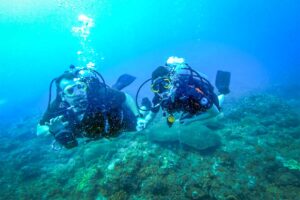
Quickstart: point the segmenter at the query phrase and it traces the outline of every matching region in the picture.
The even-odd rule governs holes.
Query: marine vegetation
[[[40,116],[33,116],[13,125],[1,128],[0,145],[0,183],[1,199],[95,199],[99,200],[110,199],[114,200],[161,199],[225,200],[290,199],[298,199],[300,195],[300,161],[299,157],[300,141],[300,119],[292,96],[289,101],[283,100],[280,93],[270,92],[253,93],[240,97],[228,99],[223,111],[225,116],[221,119],[207,123],[197,123],[182,127],[176,125],[169,129],[158,116],[155,122],[146,130],[136,133],[124,133],[120,137],[109,140],[94,141],[74,149],[55,151],[51,149],[52,138],[36,138],[35,133],[35,126]]]

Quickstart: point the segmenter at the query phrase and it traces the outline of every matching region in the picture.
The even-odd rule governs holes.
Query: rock
[[[190,198],[188,199],[197,200],[212,200],[208,193],[205,192],[200,188],[196,186],[192,185],[186,188],[185,189],[185,193],[186,197]]]
[[[221,142],[220,141],[220,137],[209,129],[205,127],[199,127],[199,129],[194,129],[190,131],[188,131],[182,130],[182,132],[180,136],[180,141],[185,144],[199,150],[203,150],[219,146]]]
[[[175,132],[170,131],[156,130],[158,131],[154,130],[156,131],[152,131],[148,133],[149,138],[151,141],[162,142],[173,142],[178,141],[179,136],[178,136],[177,132],[175,135]]]
[[[161,128],[157,130],[152,129],[148,132],[148,136],[150,140],[157,142],[179,142],[184,144],[190,147],[192,147],[198,150],[203,150],[216,147],[220,145],[221,143],[220,138],[217,134],[213,133],[213,131],[205,126],[199,123],[195,123],[187,126],[179,124],[174,125],[172,128]]]
[[[287,134],[291,135],[293,138],[298,139],[300,138],[300,126],[296,127],[298,128],[292,128],[287,131]]]
[[[278,120],[278,125],[281,127],[287,128],[291,128],[299,126],[300,122],[300,120],[299,116],[295,115],[297,114],[291,113],[290,114],[286,116],[279,121]]]
[[[116,145],[117,143],[113,141],[108,141],[102,140],[104,141],[97,141],[90,143],[84,151],[83,156],[84,159],[88,161],[96,160],[100,157],[98,156],[105,156],[105,155],[114,153],[116,150]]]
[[[263,126],[267,127],[273,125],[274,125],[274,119],[272,118],[266,118],[261,121],[260,122]]]
[[[27,166],[23,166],[20,170],[20,174],[23,180],[27,181],[33,179],[40,177],[42,173],[40,169],[36,166],[31,166],[25,165]]]
[[[113,199],[149,199],[232,200],[273,199],[277,197],[283,199],[299,199],[300,177],[299,151],[300,147],[300,126],[294,113],[296,109],[288,103],[280,101],[275,97],[264,95],[257,95],[253,97],[239,98],[234,104],[230,99],[224,109],[225,119],[217,120],[218,124],[205,124],[194,122],[187,126],[176,123],[170,129],[166,124],[165,118],[157,117],[154,125],[138,133],[123,134],[108,141],[104,139],[92,142],[73,149],[51,150],[50,145],[52,138],[33,138],[32,127],[36,127],[36,121],[32,120],[10,128],[0,128],[0,140],[2,145],[0,149],[0,181],[1,199],[94,199],[98,200]],[[210,155],[202,153],[208,153],[211,148],[215,149],[220,143],[219,135],[224,141],[222,147]],[[191,148],[177,148],[172,142]],[[167,144],[162,146],[149,141],[164,142]],[[193,148],[201,151],[189,151]]]
[[[299,186],[300,184],[300,179],[299,179],[294,175],[291,173],[285,173],[281,175],[280,175],[278,179],[279,184],[283,186],[293,185],[295,186]]]
[[[166,195],[164,194],[168,193],[168,186],[164,180],[161,180],[161,178],[157,176],[155,176],[148,179],[143,182],[143,189],[146,191],[156,195]]]
[[[206,124],[207,127],[212,130],[217,130],[222,129],[226,126],[222,123],[220,122],[210,122]]]
[[[258,127],[254,127],[254,128],[250,133],[250,135],[254,136],[265,135],[263,134],[268,134],[268,129],[266,127],[262,126],[256,126]]]

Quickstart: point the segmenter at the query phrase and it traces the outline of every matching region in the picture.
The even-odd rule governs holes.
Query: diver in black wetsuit
[[[221,109],[220,105],[224,99],[224,95],[229,93],[230,72],[226,72],[218,71],[216,85],[220,94],[218,97],[214,92],[214,88],[211,84],[205,77],[194,70],[185,63],[183,58],[170,57],[165,66],[160,66],[152,73],[151,82],[151,89],[154,94],[154,98],[152,100],[152,107],[147,109],[139,107],[143,111],[148,112],[144,118],[139,118],[137,124],[138,124],[137,129],[140,130],[144,129],[149,122],[154,118],[156,114],[161,108],[163,112],[163,115],[167,117],[167,123],[170,128],[175,121],[174,113],[181,113],[179,120],[180,123],[185,124],[189,123],[193,121],[208,119],[218,115]]]
[[[121,76],[116,84],[111,88],[106,85],[101,75],[94,70],[86,68],[79,69],[72,66],[70,71],[66,72],[57,78],[53,80],[51,84],[55,82],[57,92],[55,100],[51,103],[51,85],[50,87],[50,95],[48,107],[37,128],[37,135],[53,134],[56,142],[67,148],[72,148],[78,145],[78,139],[83,137],[85,142],[98,139],[105,137],[117,137],[121,132],[128,131],[135,131],[136,123],[137,110],[131,97],[120,90],[133,82],[135,78],[129,75],[125,75]]]

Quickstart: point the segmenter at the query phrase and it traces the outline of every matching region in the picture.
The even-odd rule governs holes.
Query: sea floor
[[[39,115],[1,129],[0,136],[0,199],[87,199],[102,200],[106,199],[121,200],[161,199],[180,200],[188,199],[199,200],[277,200],[300,199],[300,137],[299,94],[287,95],[280,90],[273,89],[263,92],[255,92],[236,98],[228,98],[223,110],[224,116],[212,122],[202,123],[195,123],[181,128],[178,124],[169,129],[159,115],[155,121],[148,129],[138,133],[124,133],[120,137],[109,140],[95,141],[71,150],[63,150],[56,151],[51,148],[52,138],[37,138],[35,134],[35,128]]]

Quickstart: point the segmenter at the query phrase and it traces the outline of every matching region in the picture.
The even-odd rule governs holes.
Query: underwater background
[[[209,199],[226,200],[245,199],[299,199],[300,195],[300,55],[300,12],[300,2],[296,0],[283,1],[197,0],[156,0],[148,1],[126,0],[44,0],[0,0],[0,126],[0,199]],[[50,81],[66,71],[70,65],[81,66],[93,64],[111,86],[123,72],[137,77],[136,81],[124,90],[134,97],[140,84],[150,77],[153,70],[160,65],[164,65],[169,56],[183,57],[193,68],[206,74],[213,84],[217,70],[231,71],[231,92],[225,100],[223,108],[224,118],[206,125],[195,123],[189,126],[168,128],[160,114],[152,125],[142,132],[126,134],[112,140],[97,141],[74,149],[55,151],[51,149],[52,138],[37,138],[36,126],[47,106]],[[150,91],[143,91],[144,95],[151,97]]]

